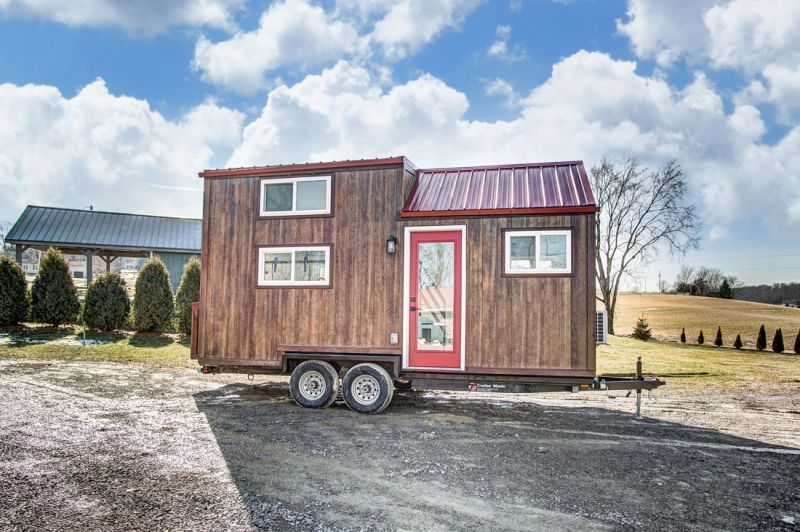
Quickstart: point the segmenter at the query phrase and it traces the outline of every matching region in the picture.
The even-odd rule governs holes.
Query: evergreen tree
[[[703,345],[705,340],[704,339],[704,335],[702,330],[700,330],[699,337],[698,335],[697,341],[699,345]]]
[[[794,345],[794,349],[793,349],[795,354],[800,354],[800,331],[798,331],[798,335],[796,337]]]
[[[125,287],[125,282],[117,273],[107,273],[96,278],[88,287],[84,305],[83,315],[85,324],[90,328],[108,331],[121,328],[124,324],[130,311],[131,305]]]
[[[762,351],[766,348],[767,344],[765,328],[763,324],[762,324],[759,331],[757,338],[756,345],[757,350]]]
[[[737,334],[736,338],[733,344],[736,349],[740,349],[744,346],[743,345],[741,338],[739,334]]]
[[[782,332],[781,328],[778,328],[773,339],[772,344],[772,351],[776,353],[782,353],[785,349]]]
[[[134,317],[134,326],[137,331],[148,331],[159,332],[172,330],[172,320],[174,308],[173,295],[167,268],[160,258],[156,257],[147,262],[139,272],[136,282],[133,307]]]
[[[78,296],[70,274],[69,265],[61,251],[51,247],[41,259],[38,273],[32,284],[31,293],[31,316],[34,322],[46,323],[55,326],[66,323],[72,323],[76,320],[80,307]]]
[[[648,341],[652,336],[651,330],[648,325],[647,321],[643,316],[638,319],[633,331],[633,337],[640,340],[644,341]]]
[[[184,267],[181,282],[176,295],[176,311],[179,331],[185,334],[190,334],[192,325],[192,303],[199,301],[200,291],[200,263],[196,258],[192,258]]]
[[[682,328],[682,331],[680,335],[680,342],[684,344],[686,343],[686,339],[685,328]]]
[[[719,298],[732,299],[733,297],[733,291],[731,286],[727,279],[723,279],[719,289]]]
[[[15,325],[25,320],[28,313],[28,308],[27,287],[24,273],[18,263],[12,259],[0,254],[0,325]]]
[[[723,340],[722,336],[721,327],[718,327],[718,329],[714,343],[715,346],[719,347],[723,346]]]

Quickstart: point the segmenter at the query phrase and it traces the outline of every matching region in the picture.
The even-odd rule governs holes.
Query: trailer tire
[[[353,411],[366,414],[376,414],[382,412],[392,400],[394,387],[392,378],[384,368],[374,363],[361,363],[348,370],[342,380],[342,395],[347,406]]]
[[[290,393],[294,401],[300,406],[307,408],[325,408],[329,406],[336,400],[339,390],[339,377],[337,372],[329,362],[314,360],[308,360],[299,364],[293,371],[290,378]]]

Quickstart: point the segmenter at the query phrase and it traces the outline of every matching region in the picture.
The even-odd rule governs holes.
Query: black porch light
[[[387,253],[392,254],[396,254],[398,240],[396,236],[392,234],[391,234],[387,240]]]

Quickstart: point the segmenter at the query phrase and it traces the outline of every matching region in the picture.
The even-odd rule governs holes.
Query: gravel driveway
[[[306,530],[373,529],[479,530],[672,529],[795,529],[800,520],[800,409],[797,396],[749,393],[747,399],[721,390],[703,394],[666,389],[644,404],[644,420],[632,418],[633,400],[601,394],[505,395],[399,393],[385,413],[378,416],[356,415],[340,404],[324,411],[304,410],[289,401],[285,377],[256,377],[254,386],[242,375],[203,376],[187,371],[154,370],[134,365],[79,362],[27,362],[0,360],[0,529],[153,529],[236,530],[296,528]]]

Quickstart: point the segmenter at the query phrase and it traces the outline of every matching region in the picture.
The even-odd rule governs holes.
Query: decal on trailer
[[[468,386],[470,392],[484,391],[485,392],[499,391],[503,391],[507,389],[507,384],[497,384],[499,383],[487,384],[470,382]]]

